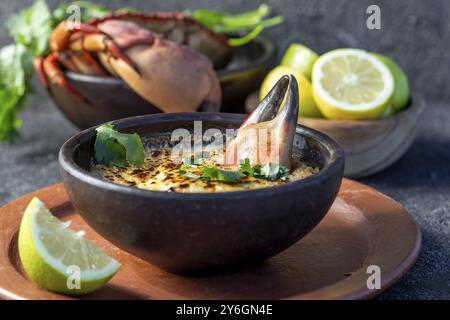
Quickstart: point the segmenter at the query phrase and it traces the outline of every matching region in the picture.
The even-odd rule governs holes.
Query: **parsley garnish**
[[[95,150],[95,159],[97,163],[101,163],[108,166],[118,166],[123,167],[127,165],[138,167],[143,165],[145,156],[144,147],[141,139],[137,133],[129,134],[121,133],[115,130],[112,124],[109,123],[96,128],[97,134],[94,148]]]

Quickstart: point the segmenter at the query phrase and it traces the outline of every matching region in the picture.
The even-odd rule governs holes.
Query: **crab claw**
[[[291,162],[293,143],[297,121],[299,105],[298,88],[297,81],[293,75],[286,75],[281,78],[240,127],[235,138],[227,144],[225,159],[226,165],[235,166],[247,158],[252,165],[264,165],[270,163],[282,164],[290,168]],[[279,109],[286,94],[286,101],[280,111]]]

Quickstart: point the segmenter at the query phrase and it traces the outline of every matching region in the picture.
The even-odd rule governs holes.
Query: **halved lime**
[[[298,83],[299,89],[299,116],[319,118],[323,118],[314,101],[312,94],[312,90],[310,81],[302,74],[298,71],[292,68],[284,66],[277,66],[268,73],[262,84],[260,88],[259,95],[260,100],[262,100],[272,88],[281,77],[285,75],[291,74],[295,76]]]
[[[68,228],[68,223],[64,223],[53,216],[39,199],[33,198],[23,216],[19,232],[19,254],[23,267],[31,279],[40,286],[48,290],[71,295],[78,295],[92,292],[105,284],[120,268],[120,263],[109,256],[85,238],[83,232],[76,233]]]
[[[289,46],[284,55],[281,61],[281,65],[284,66],[290,67],[298,71],[304,75],[310,80],[311,80],[312,71],[314,63],[318,59],[319,55],[309,48],[300,44],[294,43]]]
[[[372,53],[388,67],[392,74],[394,79],[394,91],[392,103],[393,108],[394,112],[398,112],[404,109],[408,104],[410,98],[410,94],[408,78],[403,70],[395,61],[388,57],[377,53]]]
[[[335,49],[321,56],[316,62],[313,69],[313,93],[315,101],[320,110],[325,117],[332,119],[375,119],[381,117],[386,107],[390,106],[394,90],[394,80],[391,72],[385,64],[368,52],[357,49]]]

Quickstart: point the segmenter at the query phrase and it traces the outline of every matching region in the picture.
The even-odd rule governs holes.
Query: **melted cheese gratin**
[[[180,173],[180,169],[183,164],[179,161],[174,161],[171,156],[171,147],[159,147],[161,148],[147,150],[144,164],[141,168],[127,167],[109,167],[97,164],[92,168],[92,172],[96,175],[110,181],[121,185],[130,186],[142,189],[157,191],[194,193],[195,192],[223,192],[253,189],[276,186],[289,182],[305,178],[319,172],[319,167],[313,167],[309,166],[304,162],[297,159],[293,160],[293,168],[287,178],[274,181],[255,177],[244,177],[237,183],[232,184],[224,182],[200,179],[192,179]],[[191,166],[189,172],[201,176],[202,172],[200,167]],[[208,160],[204,160],[204,165],[215,165],[213,156]],[[216,165],[217,168],[224,170],[233,170],[223,166]]]

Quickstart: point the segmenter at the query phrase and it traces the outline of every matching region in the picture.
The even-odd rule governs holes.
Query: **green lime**
[[[395,62],[390,58],[383,55],[376,53],[372,53],[388,67],[392,74],[394,79],[394,93],[392,103],[395,112],[398,112],[402,110],[408,105],[410,98],[410,94],[408,78],[402,68]]]
[[[309,117],[316,118],[322,118],[322,116],[314,101],[312,94],[312,89],[310,81],[302,74],[298,71],[292,68],[284,66],[277,66],[268,73],[262,84],[260,88],[259,95],[260,100],[262,100],[272,88],[281,77],[288,74],[291,74],[295,76],[297,80],[299,88],[299,116]]]
[[[318,54],[309,48],[303,45],[294,43],[289,46],[281,61],[281,65],[289,67],[295,69],[304,75],[310,80],[311,80],[312,71],[314,63],[318,58]]]
[[[107,255],[100,249],[84,238],[83,232],[74,232],[68,228],[68,223],[64,223],[53,216],[39,199],[33,198],[26,209],[20,226],[18,244],[20,258],[25,271],[34,282],[47,290],[72,295],[78,295],[92,292],[105,284],[120,268],[120,263]]]
[[[382,118],[384,118],[394,115],[396,113],[394,108],[392,104],[390,104],[384,111],[382,115]]]

